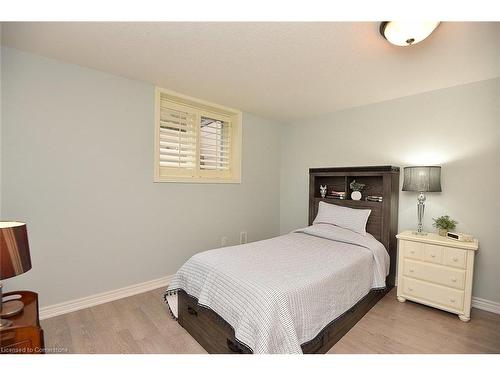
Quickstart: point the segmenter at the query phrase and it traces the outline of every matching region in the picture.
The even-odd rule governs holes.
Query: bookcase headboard
[[[390,268],[390,273],[387,279],[388,286],[394,286],[395,280],[395,269],[397,262],[397,245],[396,236],[398,228],[399,172],[399,167],[389,166],[367,166],[365,167],[348,167],[314,168],[309,169],[310,182],[309,187],[309,225],[311,225],[317,213],[320,201],[357,209],[371,209],[371,213],[367,223],[367,231],[371,234],[385,246],[390,256],[391,261]],[[365,184],[361,200],[351,200],[351,191],[350,184],[354,180],[359,183]],[[336,199],[330,196],[332,191],[345,192],[345,199]],[[327,185],[327,196],[323,199],[320,194],[320,185]],[[382,202],[365,200],[368,195],[382,197]]]

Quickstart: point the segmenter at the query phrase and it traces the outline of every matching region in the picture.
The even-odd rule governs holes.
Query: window
[[[241,155],[241,112],[157,88],[156,93],[155,146],[155,182],[217,182],[240,183]]]

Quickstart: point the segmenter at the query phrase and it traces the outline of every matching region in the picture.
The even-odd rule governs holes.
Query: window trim
[[[155,91],[155,102],[154,106],[155,110],[154,127],[155,131],[154,140],[154,182],[159,183],[163,182],[192,183],[241,183],[242,136],[242,112],[238,110],[195,98],[162,88],[156,86]],[[160,159],[160,106],[162,93],[168,95],[175,105],[186,106],[191,107],[199,113],[210,113],[231,119],[232,142],[231,155],[231,173],[229,178],[211,177],[206,173],[200,173],[199,164],[199,135],[198,138],[198,145],[196,149],[196,166],[194,176],[186,176],[181,173],[166,176],[161,174]]]

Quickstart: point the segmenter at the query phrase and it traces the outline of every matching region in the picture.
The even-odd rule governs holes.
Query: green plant
[[[437,218],[433,218],[434,224],[433,222],[433,226],[439,229],[450,231],[455,229],[458,222],[452,219],[447,215],[442,216]]]
[[[361,191],[365,186],[365,184],[355,182],[357,181],[355,180],[353,180],[350,184],[350,186],[351,190],[356,191]]]

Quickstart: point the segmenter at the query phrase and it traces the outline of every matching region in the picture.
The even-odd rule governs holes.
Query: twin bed
[[[174,317],[209,353],[325,353],[394,285],[396,257],[396,243],[399,167],[377,167],[325,168],[310,170],[309,226],[272,239],[207,251],[194,255],[179,269],[164,296]],[[367,194],[378,194],[383,197],[382,202],[376,202],[330,199],[319,196],[319,185],[327,185],[329,191],[341,188],[348,192],[352,179],[366,184]]]

